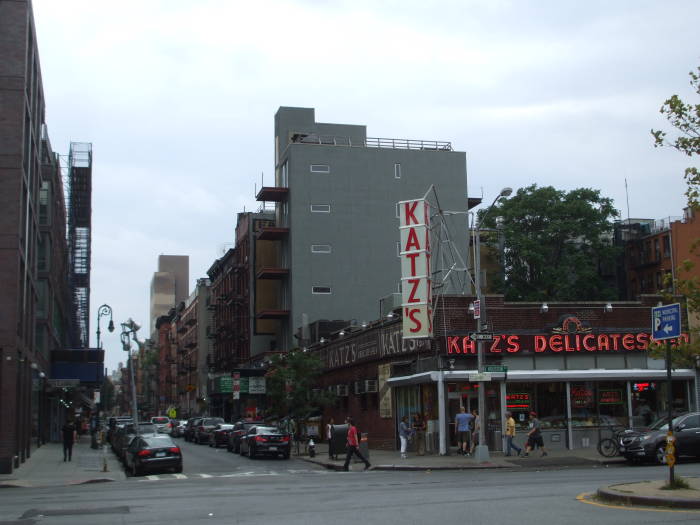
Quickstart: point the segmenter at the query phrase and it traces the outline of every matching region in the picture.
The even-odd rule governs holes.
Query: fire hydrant
[[[309,456],[311,458],[315,457],[315,443],[311,437],[309,440],[308,446],[308,450]]]

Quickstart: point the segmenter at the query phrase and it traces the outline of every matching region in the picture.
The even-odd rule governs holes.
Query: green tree
[[[610,198],[601,197],[599,190],[581,188],[566,192],[550,187],[531,186],[519,189],[511,198],[501,200],[489,214],[484,228],[497,228],[498,234],[488,236],[486,243],[494,247],[504,243],[495,251],[502,258],[503,276],[495,279],[497,289],[511,301],[538,301],[611,300],[617,297],[616,288],[603,277],[604,270],[613,275],[618,251],[612,244],[612,218],[618,216]]]
[[[700,104],[685,103],[678,95],[673,95],[662,104],[660,111],[676,130],[675,138],[668,140],[666,132],[651,129],[655,147],[671,147],[691,158],[700,154]],[[668,276],[666,285],[674,289],[676,294],[683,296],[689,313],[700,312],[700,282],[697,277],[678,278],[674,281]],[[672,367],[677,368],[691,368],[695,366],[695,360],[700,351],[700,343],[697,330],[692,330],[693,341],[680,344],[672,350]],[[700,209],[700,174],[697,167],[687,167],[684,175],[687,185],[686,194],[688,205],[696,211]],[[700,66],[696,72],[690,71],[690,84],[696,94],[700,95]],[[686,258],[678,267],[678,275],[688,275],[696,265],[692,260]],[[665,344],[653,344],[650,348],[650,356],[660,359],[665,359]],[[663,298],[666,303],[676,302],[678,298],[668,294]],[[694,255],[700,240],[696,240],[690,251]]]
[[[660,130],[651,130],[655,147],[671,147],[690,157],[700,155],[700,104],[685,103],[677,94],[666,100],[660,108],[660,112],[678,132],[672,140],[667,139],[667,133]],[[700,173],[697,167],[688,167],[685,171],[685,178],[688,187],[686,193],[689,205],[695,209],[699,208],[700,186]],[[700,66],[696,72],[690,71],[690,84],[696,94],[700,95]]]
[[[299,429],[299,423],[321,408],[331,403],[335,399],[331,394],[318,388],[318,381],[323,371],[322,362],[317,354],[299,349],[294,349],[287,353],[274,355],[271,359],[271,364],[266,375],[267,395],[268,407],[272,415],[279,417],[290,417],[296,422]]]

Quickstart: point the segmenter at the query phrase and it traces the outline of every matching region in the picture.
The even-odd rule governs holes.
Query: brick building
[[[337,404],[326,411],[325,416],[341,423],[347,415],[352,415],[363,432],[368,432],[370,448],[392,448],[396,447],[398,422],[403,415],[424,414],[428,422],[428,449],[438,453],[442,438],[448,450],[454,435],[452,423],[461,406],[469,410],[477,408],[478,389],[484,385],[486,397],[486,433],[489,449],[501,450],[503,419],[506,410],[512,411],[522,430],[526,428],[527,414],[531,409],[539,413],[546,445],[552,448],[583,448],[595,446],[601,433],[610,426],[639,427],[667,410],[664,362],[649,358],[646,353],[650,339],[650,308],[658,303],[659,296],[643,296],[640,301],[608,303],[507,303],[500,295],[489,295],[481,309],[495,338],[484,347],[485,364],[505,366],[508,371],[493,373],[490,381],[482,383],[469,380],[477,370],[477,345],[467,336],[477,328],[469,307],[474,298],[463,296],[441,296],[437,298],[434,323],[435,335],[432,339],[402,340],[400,314],[374,322],[366,327],[339,330],[326,342],[316,341],[310,349],[318,353],[324,364],[323,386],[337,392]],[[695,370],[674,370],[672,391],[674,411],[697,408],[697,380]]]

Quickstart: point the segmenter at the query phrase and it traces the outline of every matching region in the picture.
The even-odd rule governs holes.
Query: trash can
[[[331,440],[329,445],[332,449],[334,457],[340,459],[344,459],[347,452],[346,443],[347,445],[347,440],[348,424],[343,424],[341,425],[333,425],[332,429]]]

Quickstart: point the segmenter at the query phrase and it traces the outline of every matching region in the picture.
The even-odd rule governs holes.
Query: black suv
[[[620,436],[620,453],[629,461],[652,459],[662,464],[666,462],[665,458],[666,454],[665,450],[668,430],[667,418],[661,418],[645,431],[627,431]],[[676,451],[676,457],[685,456],[695,456],[700,457],[700,411],[678,415],[672,421]]]

